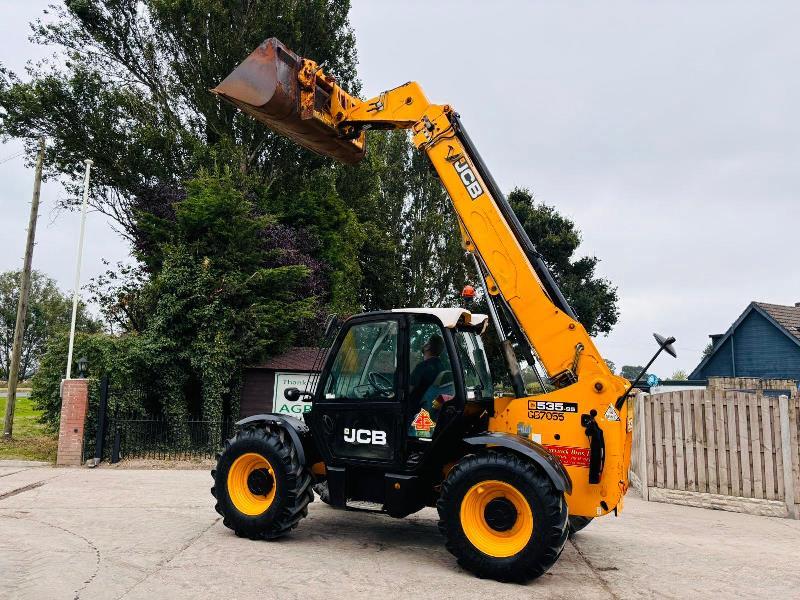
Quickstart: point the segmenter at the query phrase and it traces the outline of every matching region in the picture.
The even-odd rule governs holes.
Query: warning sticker
[[[560,460],[564,466],[589,467],[590,457],[590,452],[589,448],[573,447],[550,445],[545,445],[545,448]]]
[[[605,413],[606,420],[611,421],[620,421],[620,417],[615,408],[611,403],[609,405]]]
[[[417,431],[423,431],[428,432],[435,426],[435,422],[431,419],[430,414],[426,409],[421,409],[419,413],[415,416],[412,422],[412,427]]]

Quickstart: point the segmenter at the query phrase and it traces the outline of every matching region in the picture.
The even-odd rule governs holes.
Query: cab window
[[[398,328],[397,321],[389,320],[352,325],[347,332],[339,349],[325,387],[325,399],[361,400],[366,399],[391,399],[396,397],[398,354],[397,356]]]
[[[413,323],[409,330],[409,388],[407,412],[410,420],[409,435],[420,438],[428,438],[432,437],[436,421],[443,405],[452,401],[455,395],[453,374],[450,360],[445,343],[444,330],[436,323]]]
[[[483,344],[480,336],[470,331],[458,331],[455,336],[456,347],[462,367],[468,402],[473,400],[479,401],[483,398],[491,398],[493,394],[493,384]]]

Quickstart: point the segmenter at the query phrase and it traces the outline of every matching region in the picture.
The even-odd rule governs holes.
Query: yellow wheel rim
[[[471,487],[465,495],[461,503],[460,516],[463,531],[471,543],[483,553],[496,558],[510,557],[522,551],[531,538],[533,531],[533,516],[529,503],[520,491],[506,482],[495,480],[487,480]],[[502,519],[495,518],[499,513]],[[498,521],[503,521],[499,526]]]
[[[254,516],[264,513],[271,505],[275,497],[277,485],[274,471],[268,460],[256,453],[246,453],[237,458],[229,469],[227,480],[228,495],[235,507],[243,514]],[[267,473],[255,473],[264,469]]]

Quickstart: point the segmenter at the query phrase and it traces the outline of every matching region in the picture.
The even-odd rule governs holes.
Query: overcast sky
[[[596,340],[604,355],[618,364],[644,364],[654,347],[651,331],[676,335],[679,358],[661,357],[653,369],[663,377],[680,367],[688,372],[697,364],[710,333],[724,332],[752,299],[788,305],[800,300],[800,211],[795,200],[800,186],[800,38],[800,3],[752,2],[474,2],[353,0],[351,19],[358,40],[359,72],[365,94],[372,95],[412,79],[420,81],[432,101],[453,104],[503,190],[522,185],[575,221],[583,233],[581,252],[601,257],[600,272],[619,287],[621,319],[611,335]],[[61,189],[55,183],[44,186],[34,266],[56,278],[65,290],[72,285],[78,214],[53,212]],[[33,172],[18,158],[0,164],[0,207],[4,234],[0,270],[21,267]],[[26,42],[27,24],[48,2],[0,0],[0,61],[15,69],[44,52]],[[89,220],[83,282],[102,270],[102,259],[124,260],[129,252],[101,217],[94,214]],[[0,147],[0,162],[18,151],[22,144],[13,141]]]

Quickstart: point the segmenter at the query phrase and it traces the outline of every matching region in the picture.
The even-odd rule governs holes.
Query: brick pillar
[[[57,466],[81,466],[82,462],[85,419],[88,407],[88,389],[89,379],[67,379],[62,381],[62,402],[58,443]]]

